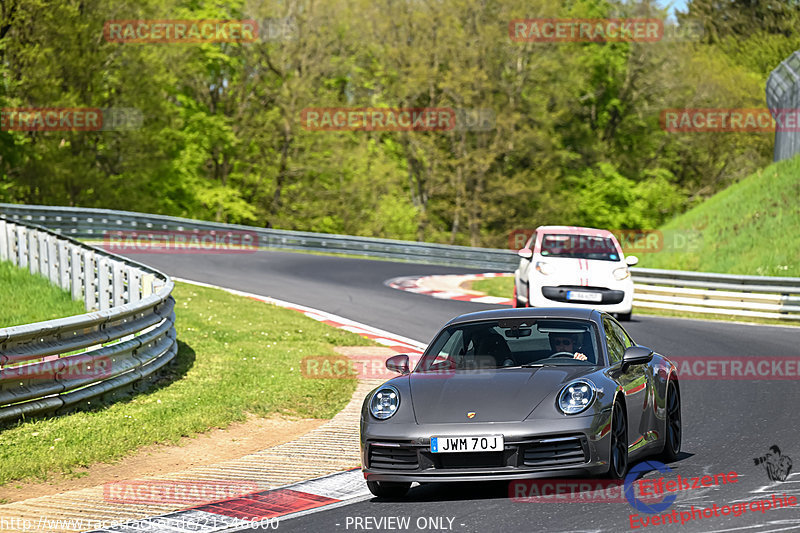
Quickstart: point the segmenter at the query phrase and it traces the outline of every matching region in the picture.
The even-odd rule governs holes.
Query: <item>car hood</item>
[[[414,373],[409,376],[409,384],[416,421],[420,424],[479,422],[509,422],[525,420],[539,403],[547,397],[555,394],[568,382],[597,370],[597,367],[577,365],[573,366],[549,366],[545,367],[492,369],[473,371],[457,371],[444,375]],[[474,418],[468,418],[467,412],[475,412]]]

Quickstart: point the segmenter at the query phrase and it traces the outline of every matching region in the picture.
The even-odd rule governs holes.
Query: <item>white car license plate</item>
[[[574,291],[567,291],[567,300],[574,300],[596,302],[602,302],[602,294],[596,292]]]
[[[431,437],[431,452],[436,453],[487,452],[495,451],[499,452],[504,450],[504,440],[502,435],[493,435],[495,436],[463,437]]]

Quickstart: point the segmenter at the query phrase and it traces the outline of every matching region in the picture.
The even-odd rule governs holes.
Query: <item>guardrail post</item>
[[[38,272],[43,276],[48,276],[48,254],[47,239],[48,235],[45,233],[37,231],[36,234],[37,246]]]
[[[77,247],[72,247],[70,251],[70,263],[71,285],[72,300],[80,300],[83,293],[83,282],[84,276],[82,276],[81,254]]]
[[[125,302],[124,295],[125,283],[125,269],[123,263],[116,261],[112,261],[112,284],[113,306],[123,305]]]
[[[57,243],[56,238],[48,234],[46,235],[47,249],[48,271],[48,277],[51,283],[55,285],[60,285],[58,266]]]
[[[18,265],[20,268],[24,268],[28,266],[28,248],[27,231],[25,227],[17,224],[17,236],[18,258]]]
[[[102,256],[97,263],[98,285],[98,298],[99,310],[104,311],[110,307],[109,303],[111,298],[110,287],[109,260]]]
[[[29,272],[32,274],[38,274],[38,260],[37,231],[35,230],[29,230],[27,233],[27,242],[28,262]]]
[[[127,269],[128,286],[127,299],[127,303],[137,303],[140,299],[140,293],[141,275],[139,269],[128,266]]]
[[[58,285],[65,290],[69,290],[70,286],[70,271],[69,269],[70,265],[69,248],[67,242],[61,239],[58,239],[56,244],[58,248]]]
[[[143,299],[149,296],[153,293],[153,288],[154,284],[155,276],[151,274],[144,274],[141,279],[142,287],[142,293],[141,295]]]
[[[92,311],[98,308],[97,303],[97,297],[95,288],[97,280],[97,275],[95,269],[95,253],[89,250],[83,250],[83,262],[84,296],[85,306],[87,311]]]
[[[5,261],[9,259],[8,251],[8,247],[7,224],[5,220],[0,220],[0,260]]]
[[[16,243],[16,224],[8,222],[5,229],[7,244],[8,242],[8,260],[14,265],[18,265],[18,260],[17,251],[18,247]]]

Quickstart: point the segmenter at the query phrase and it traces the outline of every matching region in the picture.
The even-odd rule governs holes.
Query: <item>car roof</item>
[[[504,309],[475,312],[461,315],[454,318],[449,321],[446,326],[462,323],[485,320],[497,320],[507,318],[550,318],[573,319],[590,320],[596,322],[600,322],[601,318],[601,313],[595,309],[577,308],[513,308],[509,309]]]
[[[607,230],[587,227],[567,226],[539,226],[536,231],[546,233],[555,233],[575,235],[583,235],[603,237],[613,237],[613,234]]]

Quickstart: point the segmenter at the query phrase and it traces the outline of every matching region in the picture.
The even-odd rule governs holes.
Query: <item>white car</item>
[[[572,307],[593,308],[617,315],[619,320],[629,320],[631,315],[634,289],[629,268],[639,261],[635,256],[624,257],[621,247],[612,233],[606,230],[566,226],[539,226],[523,248],[519,250],[520,264],[515,273],[515,307]]]

